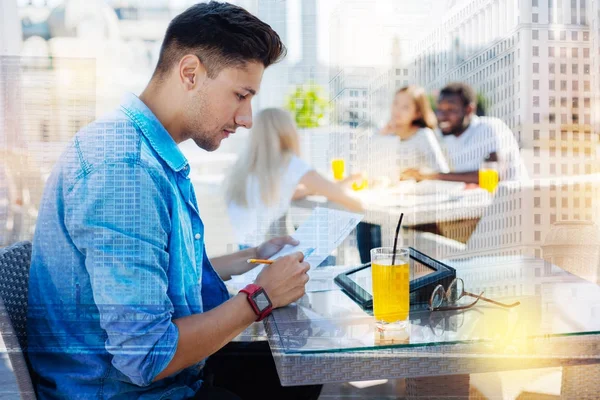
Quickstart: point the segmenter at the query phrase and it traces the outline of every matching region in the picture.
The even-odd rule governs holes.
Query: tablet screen
[[[348,277],[367,292],[372,295],[372,276],[371,269],[372,268],[368,267],[347,275]],[[410,259],[411,265],[411,272],[414,274],[410,277],[412,281],[426,276],[432,274],[437,271],[431,267],[427,266],[412,258]]]

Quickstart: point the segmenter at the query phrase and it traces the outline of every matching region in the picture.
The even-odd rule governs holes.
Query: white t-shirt
[[[270,206],[265,205],[261,198],[258,179],[254,176],[250,175],[246,183],[246,188],[248,207],[243,207],[231,201],[228,205],[228,213],[238,244],[242,245],[255,246],[262,243],[272,224],[283,216],[284,216],[290,207],[293,195],[302,177],[313,168],[298,157],[293,154],[281,177],[278,203]]]
[[[453,135],[442,135],[442,141],[451,171],[457,173],[477,171],[487,156],[492,153],[497,153],[499,162],[499,174],[501,180],[519,180],[526,179],[527,175],[520,153],[518,145],[511,130],[501,120],[491,117],[481,117],[473,116],[470,124],[466,131],[457,137]]]
[[[369,153],[369,165],[367,169],[368,176],[377,177],[384,176],[389,178],[393,182],[399,180],[401,172],[407,169],[411,169],[424,170],[432,172],[449,172],[449,168],[438,141],[433,131],[428,128],[421,128],[414,135],[407,139],[401,140],[397,135],[383,135],[377,134],[372,137],[371,144],[371,149]]]

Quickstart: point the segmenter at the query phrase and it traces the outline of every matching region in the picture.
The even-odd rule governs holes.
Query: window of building
[[[534,146],[534,156],[539,156],[540,154],[540,147],[536,146]]]
[[[560,31],[560,39],[561,41],[565,41],[566,39],[566,31],[562,30],[564,31]]]
[[[540,100],[539,96],[533,96],[533,106],[535,107],[539,107],[539,104]]]
[[[536,163],[534,165],[534,174],[539,174],[540,172],[540,164]]]
[[[579,53],[578,50],[578,48],[572,48],[572,56],[573,58],[577,58]]]
[[[555,197],[551,197],[550,200],[550,206],[552,207],[556,207],[556,199]],[[551,167],[555,166],[553,165],[555,164],[551,164]]]
[[[535,197],[534,200],[534,206],[535,208],[539,208],[541,205],[541,198],[539,197]]]
[[[589,41],[589,32],[583,32],[583,40],[585,41]]]
[[[554,63],[550,63],[549,66],[549,73],[555,73],[555,65]]]
[[[564,208],[568,207],[568,198],[564,197],[562,199],[562,207]]]
[[[567,51],[566,47],[561,47],[560,50],[560,57],[562,58],[566,58],[567,52]]]
[[[584,106],[585,108],[589,108],[591,103],[590,99],[589,97],[585,97],[584,100]]]
[[[561,155],[562,157],[566,157],[568,152],[568,149],[565,147],[561,147]]]
[[[579,122],[579,115],[577,114],[572,114],[572,120],[573,124],[578,124]]]
[[[555,140],[556,138],[556,132],[555,130],[551,130],[550,129],[549,134],[551,140]],[[551,150],[552,152],[552,147]]]
[[[536,13],[532,13],[532,23],[538,23],[539,21],[539,15]]]
[[[588,48],[584,48],[583,51],[583,58],[589,59],[590,55],[590,49]]]
[[[550,223],[553,224],[556,222],[556,214],[551,214],[550,217]]]
[[[538,7],[538,0],[532,0],[532,7]]]
[[[584,91],[589,92],[590,90],[590,81],[586,81],[588,80],[584,81]]]
[[[572,90],[576,91],[577,89],[578,91],[578,81],[574,81],[576,80],[572,81]]]
[[[555,40],[555,32],[553,30],[549,30],[548,33],[548,39],[551,40]]]
[[[571,40],[573,41],[577,41],[578,39],[578,32],[576,31],[572,31],[571,34]]]
[[[539,56],[539,47],[537,46],[533,46],[532,53],[533,56]]]
[[[563,90],[567,90],[567,81],[565,80],[561,80],[561,84],[560,89]]]
[[[549,90],[555,90],[555,80],[550,80],[549,83]]]
[[[584,64],[583,69],[583,74],[585,75],[589,75],[590,73],[590,64]]]
[[[554,57],[555,55],[555,51],[554,47],[549,47],[548,49],[548,53],[549,57]]]
[[[562,74],[566,74],[567,72],[567,68],[566,64],[560,64],[560,73]]]
[[[568,168],[567,164],[562,164],[561,167],[561,174],[565,175],[568,174]]]
[[[573,167],[573,173],[575,174],[579,174],[580,172],[579,164],[574,164]]]
[[[549,105],[550,107],[554,107],[556,102],[556,98],[554,96],[550,96],[549,99]]]
[[[535,90],[539,90],[539,80],[534,80],[533,83],[533,89]]]
[[[550,123],[554,123],[555,121],[555,115],[554,113],[550,113],[549,116],[549,121]],[[535,119],[535,113],[534,115],[534,121]],[[540,115],[538,114],[537,114],[538,116]]]
[[[565,97],[561,97],[561,107],[567,107],[567,98]]]
[[[534,240],[536,241],[540,241],[541,239],[541,232],[539,231],[535,231],[534,234]],[[540,269],[538,268],[536,268],[536,276],[539,276],[540,272]]]
[[[577,74],[578,72],[578,64],[572,64],[572,72],[573,74]]]
[[[567,122],[567,115],[568,114],[564,113],[562,114],[561,115],[561,124],[566,124]]]
[[[539,73],[539,63],[533,63],[533,73]]]

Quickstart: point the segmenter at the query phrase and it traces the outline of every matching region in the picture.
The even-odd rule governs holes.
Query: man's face
[[[250,129],[252,125],[252,115],[251,100],[258,91],[264,70],[262,63],[249,62],[243,67],[224,67],[214,79],[205,78],[196,91],[191,94],[185,107],[182,136],[187,139],[191,138],[201,148],[208,151],[215,151],[220,145],[221,141],[233,133],[240,126]]]
[[[473,107],[469,105],[465,106],[462,98],[458,95],[441,95],[438,100],[436,114],[438,121],[438,125],[443,135],[459,135],[468,127],[470,120],[470,115],[473,111]]]

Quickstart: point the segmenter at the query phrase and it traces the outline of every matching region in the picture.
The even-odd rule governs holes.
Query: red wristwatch
[[[243,289],[239,291],[247,294],[247,299],[257,316],[256,321],[260,321],[267,317],[271,312],[273,308],[271,301],[268,296],[265,290],[260,286],[253,284],[249,284]]]

